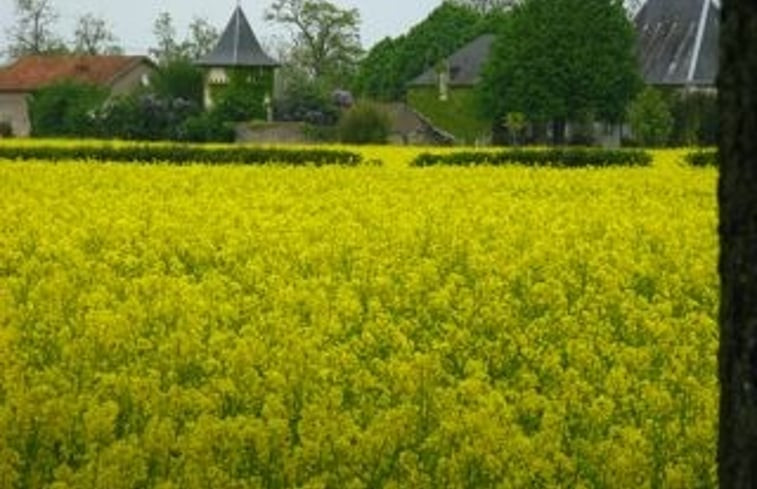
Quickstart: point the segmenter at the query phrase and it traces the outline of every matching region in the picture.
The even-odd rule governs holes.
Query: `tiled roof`
[[[495,39],[495,36],[491,34],[486,34],[477,38],[454,53],[447,59],[449,67],[449,86],[471,86],[479,82],[483,67],[488,57]],[[408,86],[421,86],[436,85],[438,82],[438,76],[435,68],[431,68],[410,82]]]
[[[6,67],[0,69],[0,91],[27,92],[61,80],[73,80],[107,86],[112,84],[134,67],[142,63],[153,64],[148,58],[140,56],[69,56],[35,55],[23,57]]]
[[[198,61],[197,65],[204,66],[228,67],[233,66],[261,66],[276,67],[280,64],[266,54],[259,43],[241,7],[237,7],[234,12],[218,43],[213,51]]]
[[[638,35],[638,49],[642,74],[646,82],[653,85],[714,85],[718,71],[718,59],[719,20],[720,10],[719,3],[712,0],[648,0],[635,17],[636,28]]]

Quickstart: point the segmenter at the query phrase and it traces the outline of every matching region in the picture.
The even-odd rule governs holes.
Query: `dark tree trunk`
[[[719,186],[720,226],[720,257],[719,268],[721,283],[719,374],[721,393],[720,403],[718,457],[718,473],[721,488],[757,488],[757,0],[723,0],[721,51],[721,67],[719,81],[721,172]]]
[[[566,123],[564,119],[557,119],[552,122],[553,141],[553,145],[558,146],[564,145],[565,141],[565,135]]]

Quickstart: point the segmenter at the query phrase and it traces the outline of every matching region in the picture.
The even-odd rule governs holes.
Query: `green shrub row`
[[[546,150],[536,149],[517,149],[493,152],[475,151],[470,151],[441,154],[422,153],[412,162],[412,166],[421,167],[440,165],[464,166],[517,164],[531,166],[571,167],[646,166],[651,165],[652,157],[648,152],[637,150],[612,150],[589,148],[555,148]]]
[[[693,166],[702,167],[712,166],[719,167],[719,154],[717,150],[699,150],[688,154],[685,157],[687,163]]]
[[[295,149],[248,147],[218,148],[208,148],[199,146],[174,144],[170,145],[127,145],[122,146],[106,145],[19,146],[7,145],[0,146],[0,158],[16,160],[43,160],[47,161],[84,160],[107,162],[130,162],[184,164],[191,163],[214,164],[238,164],[251,165],[273,163],[299,166],[306,165],[320,166],[333,164],[353,166],[362,162],[362,155],[350,151],[318,149]]]

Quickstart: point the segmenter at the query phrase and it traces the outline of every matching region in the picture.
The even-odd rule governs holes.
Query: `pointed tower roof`
[[[720,2],[716,0],[648,0],[635,16],[635,23],[638,35],[638,49],[642,74],[646,82],[653,85],[705,85],[714,86],[718,72],[719,52],[719,30]]]
[[[224,67],[243,66],[248,67],[253,66],[276,67],[280,64],[264,52],[240,6],[237,6],[216,47],[207,55],[197,61],[197,65],[204,66]]]

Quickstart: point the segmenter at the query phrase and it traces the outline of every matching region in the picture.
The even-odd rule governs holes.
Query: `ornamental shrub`
[[[343,143],[360,144],[383,144],[387,143],[391,128],[391,122],[388,115],[378,106],[373,103],[362,102],[357,104],[352,108],[344,113],[339,123],[339,130],[340,138]]]
[[[211,165],[240,164],[245,165],[278,164],[297,166],[313,165],[318,166],[335,164],[349,166],[353,166],[362,162],[363,156],[351,151],[322,149],[293,149],[270,147],[225,146],[209,148],[199,145],[175,144],[101,144],[27,145],[6,144],[0,145],[0,159],[19,160],[61,161],[89,161],[135,163],[164,163],[178,165],[199,163]]]
[[[8,138],[13,137],[13,129],[11,123],[7,121],[0,121],[0,138]]]
[[[176,139],[181,141],[201,143],[210,142],[233,142],[235,139],[235,132],[232,123],[224,122],[216,112],[204,112],[197,115],[189,117],[182,123],[178,129]]]
[[[73,81],[61,81],[36,90],[29,98],[28,105],[32,128],[32,135],[37,137],[84,136],[93,136],[97,130],[97,126],[94,115],[108,97],[107,90],[92,84]]]
[[[673,119],[671,111],[661,92],[654,88],[648,87],[638,95],[629,108],[629,120],[633,134],[637,142],[643,146],[659,147],[668,144],[673,127]]]
[[[720,156],[718,150],[700,150],[687,154],[685,158],[688,164],[699,167],[719,167],[720,163]]]
[[[673,128],[671,138],[671,144],[678,146],[713,146],[717,144],[718,128],[718,117],[717,94],[704,91],[697,91],[693,92],[675,91],[669,95],[669,102],[673,119]]]
[[[518,149],[502,151],[465,151],[443,154],[421,153],[410,165],[417,167],[422,167],[443,165],[450,166],[474,166],[483,165],[494,166],[509,165],[540,166],[564,168],[627,166],[647,166],[651,164],[652,157],[649,153],[638,150],[611,150],[595,148],[554,148],[545,150],[529,149]]]
[[[109,101],[98,113],[99,136],[109,138],[156,141],[157,140],[174,140],[179,139],[179,130],[181,126],[189,117],[199,114],[200,109],[194,102],[180,98],[164,98],[152,93],[139,93]]]

